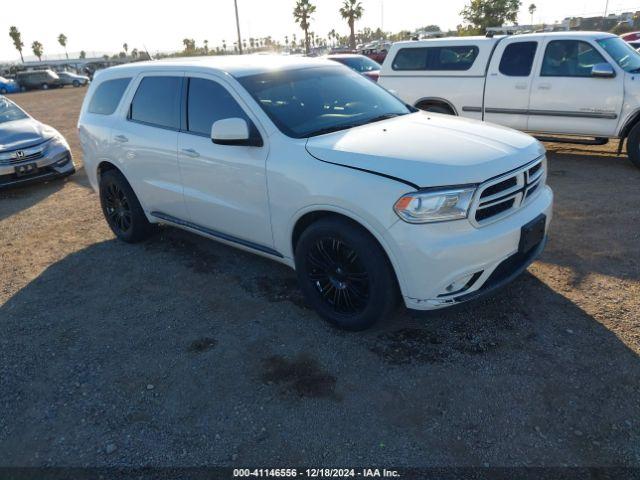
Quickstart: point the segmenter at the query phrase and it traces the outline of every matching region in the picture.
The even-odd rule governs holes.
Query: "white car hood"
[[[545,154],[543,146],[529,135],[507,128],[468,119],[424,112],[415,113],[346,130],[310,138],[307,142],[307,151],[316,158],[323,161],[369,171],[402,180],[417,187],[426,187],[480,183],[488,179],[519,167]]]

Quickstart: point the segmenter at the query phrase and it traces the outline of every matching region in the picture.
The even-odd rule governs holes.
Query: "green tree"
[[[83,50],[81,50],[79,56],[80,59],[85,59],[86,57],[86,52]]]
[[[125,57],[128,53],[128,48],[129,48],[127,43],[125,42],[123,45],[123,49],[125,53]]]
[[[41,42],[37,41],[34,41],[31,46],[33,52],[36,57],[38,57],[39,61],[42,61],[43,50],[43,46]]]
[[[343,19],[347,20],[350,30],[349,44],[352,51],[356,48],[355,25],[355,21],[361,19],[364,11],[361,2],[357,0],[344,0],[343,5],[339,10]]]
[[[316,10],[316,6],[309,2],[311,0],[297,0],[293,13],[295,22],[299,24],[304,33],[305,37],[304,45],[307,56],[310,52],[309,34],[310,22],[312,19],[312,15]]]
[[[137,48],[133,48],[135,49],[132,49],[131,54],[132,58],[136,59],[137,58],[139,53]]]
[[[205,55],[208,55],[209,53],[209,44],[208,40],[205,39],[204,42],[204,51]]]
[[[529,5],[528,10],[528,11],[531,16],[531,25],[533,25],[534,21],[534,14],[537,9],[537,6],[533,3]]]
[[[62,32],[58,37],[58,41],[61,46],[65,49],[65,55],[67,60],[69,59],[66,47],[67,45],[67,37]]]
[[[470,3],[459,13],[471,28],[466,27],[469,32],[474,31],[473,33],[485,33],[487,28],[492,27],[498,27],[508,22],[514,23],[517,21],[517,17],[521,4],[521,0],[471,0]]]
[[[11,25],[9,32],[9,34],[13,42],[15,47],[19,52],[21,59],[21,60],[24,64],[23,54],[22,52],[24,45],[24,44],[21,39],[21,34],[17,28],[18,27],[12,26]]]

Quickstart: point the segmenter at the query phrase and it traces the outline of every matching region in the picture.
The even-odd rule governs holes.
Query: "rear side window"
[[[187,115],[188,131],[208,136],[211,134],[211,128],[214,122],[222,119],[233,118],[244,118],[251,126],[251,121],[240,106],[227,90],[223,86],[216,82],[209,80],[197,78],[190,78],[189,81]]]
[[[88,111],[95,114],[110,115],[115,111],[126,89],[130,82],[131,78],[122,78],[118,79],[110,80],[104,82],[98,86],[89,104]]]
[[[545,52],[541,73],[542,76],[568,77],[590,77],[592,68],[597,63],[607,63],[600,53],[590,44],[584,41],[566,40],[557,40],[549,42]]]
[[[519,42],[512,43],[506,47],[503,53],[499,67],[500,73],[509,76],[526,77],[530,75],[537,48],[537,42]]]
[[[477,56],[479,51],[478,47],[470,45],[471,46],[449,46],[435,47],[405,48],[398,51],[392,65],[392,69],[401,71],[405,70],[424,71],[465,71],[471,68]]]
[[[159,76],[143,77],[134,97],[130,108],[129,119],[135,121],[158,127],[178,130],[180,126],[180,103],[182,83],[182,77]]]

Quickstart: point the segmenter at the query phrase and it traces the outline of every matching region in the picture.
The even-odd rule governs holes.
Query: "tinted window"
[[[113,113],[117,107],[131,79],[129,78],[122,78],[118,79],[110,80],[104,82],[98,86],[90,102],[88,109],[90,113],[109,115]]]
[[[618,37],[613,37],[597,41],[597,43],[612,57],[621,68],[630,73],[638,73],[640,70],[640,55],[631,44],[628,44]]]
[[[209,136],[211,133],[211,128],[214,122],[222,119],[233,118],[242,118],[251,124],[249,119],[243,110],[235,100],[225,88],[216,82],[198,78],[190,78],[189,83],[188,105],[187,109],[188,131]]]
[[[260,105],[281,131],[292,137],[301,138],[342,130],[396,116],[411,113],[410,109],[395,97],[385,90],[361,75],[343,67],[335,66],[279,71],[239,78],[238,80]]]
[[[165,128],[179,129],[180,123],[180,101],[182,82],[182,77],[173,77],[153,76],[143,78],[137,90],[131,105],[130,115],[130,119],[136,121]]]
[[[556,40],[549,43],[546,49],[541,72],[542,76],[584,77],[590,77],[593,65],[600,63],[606,63],[601,54],[597,51],[588,43],[583,41],[565,40]]]
[[[530,75],[537,47],[537,42],[519,42],[510,44],[505,49],[499,67],[499,71],[503,74],[509,76],[519,76],[526,77]]]
[[[372,60],[367,57],[331,57],[331,60],[333,60],[343,64],[356,71],[360,72],[364,72],[375,71],[380,70],[380,64]]]
[[[392,65],[393,70],[457,71],[462,71],[470,69],[476,59],[479,49],[475,46],[444,46],[442,47],[405,48],[398,51]]]

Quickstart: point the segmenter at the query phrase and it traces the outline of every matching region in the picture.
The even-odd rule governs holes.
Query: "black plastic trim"
[[[281,258],[285,257],[277,251],[269,247],[265,246],[224,233],[180,219],[164,213],[155,211],[150,214],[155,217],[177,225],[196,230],[211,236],[247,247],[274,256]]]

